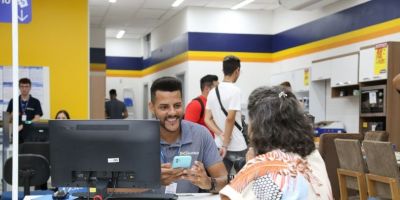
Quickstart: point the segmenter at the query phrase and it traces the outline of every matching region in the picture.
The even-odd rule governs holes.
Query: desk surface
[[[180,193],[182,194],[178,194],[178,199],[183,200],[219,200],[220,198],[218,194],[204,193]],[[31,196],[27,196],[23,199],[26,200],[53,200],[52,197],[52,195],[36,195],[38,196],[33,195]],[[73,198],[68,198],[71,199]]]

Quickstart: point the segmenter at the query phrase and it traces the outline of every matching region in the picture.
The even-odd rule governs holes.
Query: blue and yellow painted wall
[[[37,1],[32,1],[32,20],[30,24],[23,24],[19,25],[19,49],[20,57],[19,61],[21,66],[48,66],[50,73],[50,112],[52,118],[59,109],[65,109],[69,111],[73,118],[80,119],[87,119],[89,115],[89,51],[88,32],[89,28],[88,9],[88,4],[87,0],[70,0],[66,1],[52,0],[41,0]],[[11,24],[0,23],[0,65],[12,65],[11,37]]]
[[[243,61],[248,62],[258,62],[271,63],[276,62],[351,44],[376,38],[396,33],[400,33],[400,0],[373,0],[365,3],[319,19],[277,34],[273,35],[235,34],[190,32],[178,37],[174,40],[153,52],[150,58],[134,64],[122,61],[127,58],[120,57],[114,58],[122,62],[114,62],[109,69],[110,64],[107,60],[107,76],[134,77],[142,77],[186,61],[194,60],[199,61],[221,61],[225,55],[234,53],[236,55],[240,56]],[[142,58],[134,58],[139,60]]]

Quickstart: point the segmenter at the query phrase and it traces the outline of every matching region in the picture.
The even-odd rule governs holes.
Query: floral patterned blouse
[[[246,164],[230,183],[219,192],[233,200],[239,200],[244,199],[248,200],[255,199],[260,200],[279,199],[286,200],[290,199],[319,200],[333,200],[329,179],[326,170],[324,162],[318,151],[315,151],[304,159],[299,155],[292,153],[286,153],[280,150],[275,150],[258,156],[246,163]]]

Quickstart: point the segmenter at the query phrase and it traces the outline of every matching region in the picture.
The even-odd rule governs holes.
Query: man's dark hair
[[[231,55],[227,56],[226,56],[223,61],[223,71],[224,75],[232,75],[234,71],[238,68],[240,68],[240,59],[238,57]]]
[[[28,78],[21,78],[19,81],[19,85],[23,84],[27,84],[31,85],[31,80]]]
[[[218,76],[214,75],[211,75],[209,74],[201,78],[200,83],[201,91],[203,91],[206,86],[209,87],[211,87],[212,86],[214,81],[218,81]]]
[[[248,104],[248,110],[251,127],[250,142],[258,154],[263,154],[275,149],[279,149],[285,152],[290,152],[298,154],[303,157],[305,157],[313,152],[315,149],[313,130],[310,121],[304,114],[304,112],[294,94],[289,89],[282,86],[270,87],[261,87],[256,89],[250,94]]]
[[[181,81],[174,77],[162,77],[157,79],[152,83],[151,90],[151,101],[153,102],[155,101],[155,97],[156,91],[166,91],[170,92],[177,91],[179,90],[181,95],[182,95],[182,86]]]
[[[291,88],[291,86],[290,82],[287,81],[283,82],[279,85],[282,86],[286,87]]]
[[[115,89],[111,89],[109,92],[110,97],[113,96],[117,96],[117,93]]]

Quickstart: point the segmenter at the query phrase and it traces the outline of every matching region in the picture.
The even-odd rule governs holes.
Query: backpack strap
[[[216,90],[216,92],[217,98],[219,102],[221,109],[226,116],[228,116],[228,112],[226,110],[223,106],[220,98],[220,95],[219,90],[217,85]],[[238,131],[242,131],[243,129],[236,121],[235,119],[235,126],[240,130]]]
[[[204,104],[200,97],[198,97],[192,100],[196,100],[200,103],[201,107],[200,119],[203,119],[204,115],[204,113],[205,109]]]

